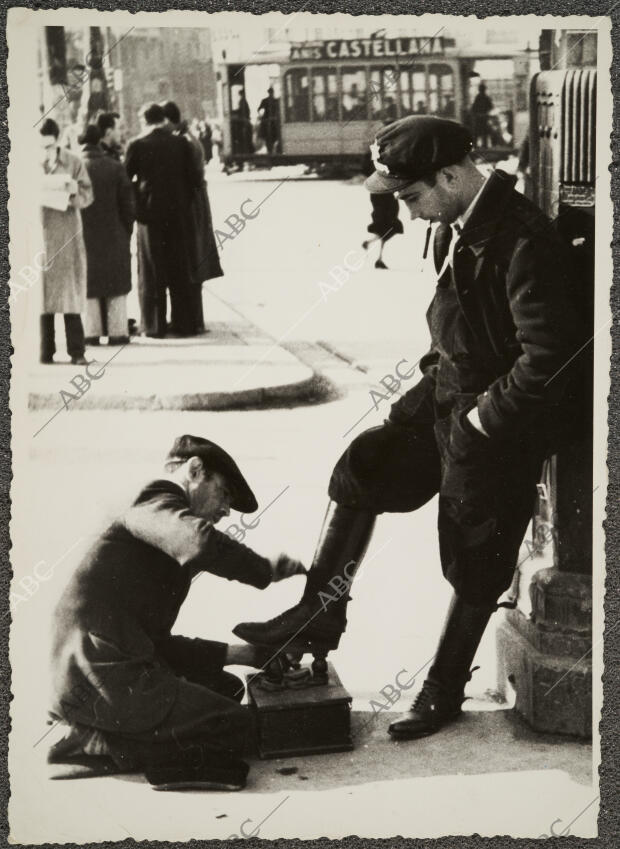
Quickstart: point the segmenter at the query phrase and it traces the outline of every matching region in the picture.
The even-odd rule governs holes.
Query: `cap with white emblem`
[[[432,116],[408,116],[381,128],[370,148],[375,171],[365,182],[366,188],[373,193],[393,193],[447,166],[459,162],[472,150],[473,144],[472,136],[466,127],[454,121]]]

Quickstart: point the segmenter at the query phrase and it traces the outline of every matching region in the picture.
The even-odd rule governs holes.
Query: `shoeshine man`
[[[301,602],[268,622],[238,624],[233,633],[252,644],[292,652],[313,651],[316,669],[325,671],[325,655],[337,648],[346,625],[347,590],[337,595],[333,587],[349,587],[367,549],[378,513],[415,511],[438,493],[438,528],[442,571],[454,591],[437,650],[426,679],[410,711],[388,727],[393,739],[410,739],[432,734],[459,716],[474,655],[498,600],[511,584],[521,544],[531,516],[543,460],[576,433],[587,409],[578,353],[589,337],[577,309],[569,252],[547,217],[513,187],[517,179],[498,169],[486,178],[471,160],[472,138],[467,128],[455,122],[428,116],[404,117],[380,130],[372,147],[375,172],[364,183],[371,193],[393,193],[408,206],[412,219],[421,218],[437,226],[432,249],[438,284],[427,314],[432,346],[420,363],[422,379],[392,406],[388,421],[356,437],[336,464],[327,490],[331,499]],[[411,552],[411,570],[428,568]]]
[[[100,536],[72,576],[55,610],[52,646],[53,700],[50,713],[62,737],[51,746],[48,756],[53,778],[72,778],[142,771],[155,789],[183,789],[232,790],[244,787],[249,767],[242,759],[252,723],[248,710],[240,705],[245,690],[243,681],[223,668],[230,665],[262,666],[270,656],[249,644],[234,645],[170,634],[194,578],[204,572],[264,589],[272,582],[306,572],[301,563],[284,555],[268,560],[213,527],[233,509],[249,514],[257,509],[256,498],[232,457],[210,440],[187,435],[177,438],[165,461],[165,472],[142,489],[133,503]]]

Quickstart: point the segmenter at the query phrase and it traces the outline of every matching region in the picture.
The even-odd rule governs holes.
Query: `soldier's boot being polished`
[[[326,656],[330,650],[335,650],[346,627],[346,607],[349,600],[349,589],[366,551],[374,528],[376,514],[351,508],[330,501],[304,592],[298,604],[269,621],[240,623],[232,630],[235,635],[251,644],[272,647],[298,658],[308,650],[314,655],[313,670],[315,681],[327,680]]]
[[[409,712],[400,719],[391,723],[388,730],[393,739],[413,739],[433,734],[446,724],[456,719],[461,713],[465,686],[471,677],[470,667],[490,617],[496,609],[495,605],[480,607],[472,605],[455,595],[452,599],[434,662],[424,683]]]

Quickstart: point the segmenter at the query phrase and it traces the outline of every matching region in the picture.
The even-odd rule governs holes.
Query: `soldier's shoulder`
[[[553,237],[554,231],[551,219],[531,200],[516,190],[513,190],[507,209],[515,225],[515,235],[533,238],[548,238]]]

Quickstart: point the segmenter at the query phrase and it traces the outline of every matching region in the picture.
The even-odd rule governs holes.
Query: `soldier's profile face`
[[[443,175],[440,171],[436,176],[435,184],[431,186],[423,180],[416,181],[397,192],[397,198],[407,205],[412,220],[420,218],[431,223],[445,222],[450,223],[458,218],[458,209],[454,195],[446,183]]]
[[[189,483],[188,492],[191,508],[193,513],[214,524],[230,514],[232,495],[223,475],[217,472],[208,472],[202,471]]]

